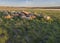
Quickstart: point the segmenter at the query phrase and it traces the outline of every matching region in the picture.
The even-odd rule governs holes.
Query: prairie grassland
[[[60,43],[60,10],[47,10],[37,9],[39,10],[35,9],[25,9],[23,10],[27,11],[34,13],[37,13],[35,14],[39,15],[39,13],[44,13],[42,14],[51,16],[51,19],[53,19],[48,21],[44,20],[44,18],[41,19],[37,17],[37,18],[32,20],[20,19],[19,17],[11,18],[13,19],[9,19],[1,18],[5,15],[4,14],[0,12],[0,43]],[[15,10],[18,11],[23,11],[21,10]]]

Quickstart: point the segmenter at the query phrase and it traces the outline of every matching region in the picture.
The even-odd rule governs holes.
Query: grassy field
[[[51,16],[51,19],[53,20],[47,20],[49,21],[42,19],[44,18],[41,19],[37,17],[36,19],[30,20],[23,19],[17,18],[18,17],[11,19],[6,19],[1,17],[4,15],[4,14],[0,12],[0,43],[60,43],[60,10],[38,10],[34,9],[30,9],[25,11],[30,11],[30,12],[39,14],[40,13],[44,13],[42,14]],[[20,10],[19,9],[19,11],[20,11]]]

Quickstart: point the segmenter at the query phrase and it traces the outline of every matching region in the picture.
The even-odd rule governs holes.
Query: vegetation
[[[34,13],[34,12],[37,13],[37,16],[40,12],[44,14],[45,15],[47,15],[51,16],[51,20],[46,20],[43,18],[40,19],[38,16],[37,18],[32,20],[22,19],[18,17],[17,17],[10,19],[6,19],[5,20],[4,15],[1,11],[0,14],[0,43],[60,43],[60,11],[58,10],[54,11],[56,10],[26,10],[31,12]]]

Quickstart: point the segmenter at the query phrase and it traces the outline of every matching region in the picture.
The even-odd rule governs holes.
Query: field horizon
[[[28,9],[50,9],[48,10],[55,9],[59,9],[60,11],[60,6],[50,7],[19,7],[7,6],[0,6],[0,10],[17,10]]]

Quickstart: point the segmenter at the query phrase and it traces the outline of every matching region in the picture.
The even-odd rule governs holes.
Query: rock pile
[[[13,18],[14,17],[19,17],[23,19],[31,20],[36,18],[39,17],[37,18],[42,18],[46,20],[50,20],[52,18],[49,16],[45,15],[41,13],[39,14],[35,14],[30,12],[24,11],[19,12],[17,11],[10,11],[12,12],[7,11],[3,11],[4,16],[5,14],[4,18],[9,19]]]

